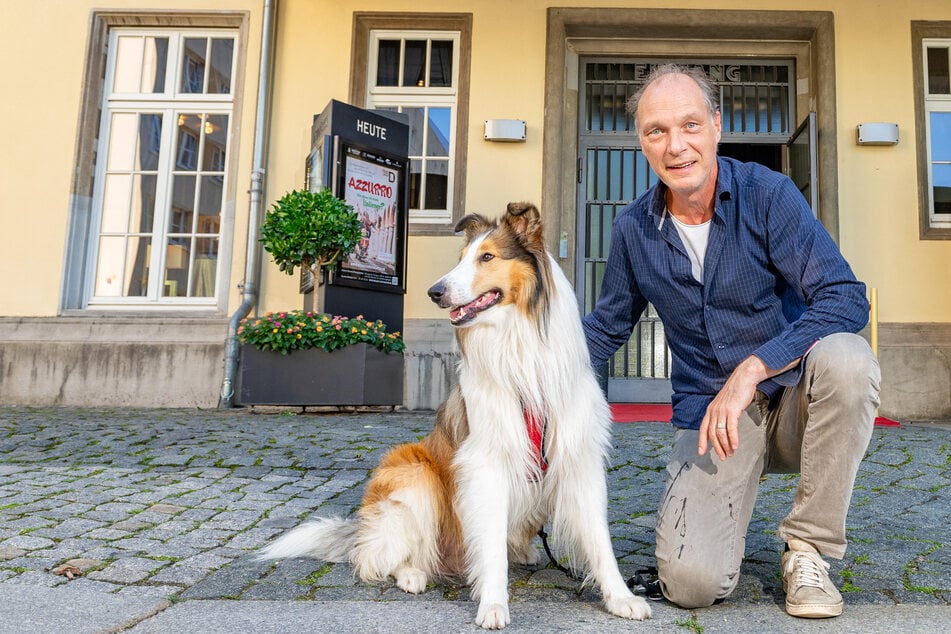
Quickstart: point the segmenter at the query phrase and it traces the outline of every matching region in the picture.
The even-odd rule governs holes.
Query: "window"
[[[109,32],[97,164],[93,194],[93,223],[89,245],[90,279],[86,301],[88,306],[207,305],[215,303],[221,236],[221,223],[230,130],[234,103],[232,92],[236,34],[233,30],[119,29]]]
[[[951,239],[951,22],[912,22],[915,71],[919,201],[920,237],[928,239]]]
[[[925,106],[926,118],[925,123],[928,160],[928,188],[930,221],[931,227],[951,228],[951,40],[934,40],[926,39],[923,43],[923,55],[925,70]]]
[[[464,208],[465,175],[463,171],[468,111],[468,55],[471,30],[471,16],[464,14],[421,15],[415,14],[357,13],[355,21],[354,63],[351,101],[366,108],[397,111],[407,115],[410,127],[410,148],[409,216],[411,233],[443,234],[452,232],[454,221],[460,217]]]
[[[458,52],[459,33],[449,32],[405,32],[376,30],[371,32],[366,107],[397,111],[408,115],[410,130],[409,151],[410,165],[409,202],[411,223],[446,223],[451,221],[453,150],[453,131],[456,115]]]

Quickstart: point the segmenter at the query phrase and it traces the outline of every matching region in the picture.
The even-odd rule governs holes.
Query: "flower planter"
[[[237,377],[236,402],[241,405],[286,405],[291,406],[346,405],[401,405],[403,398],[403,355],[395,352],[386,353],[367,343],[358,343],[329,352],[319,349],[297,350],[285,355],[272,351],[262,351],[248,344],[241,345]]]

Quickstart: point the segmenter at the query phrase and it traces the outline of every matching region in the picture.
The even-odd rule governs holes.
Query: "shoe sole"
[[[843,604],[831,605],[817,605],[813,604],[807,605],[791,605],[786,602],[786,610],[789,615],[801,618],[829,618],[841,615],[843,608]]]

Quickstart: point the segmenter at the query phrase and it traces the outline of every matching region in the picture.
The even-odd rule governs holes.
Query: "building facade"
[[[865,333],[876,347],[883,368],[882,415],[905,419],[951,418],[951,5],[944,0],[911,3],[821,2],[770,0],[734,3],[686,0],[673,9],[661,2],[624,2],[329,0],[117,0],[108,5],[84,0],[42,0],[5,6],[1,46],[7,59],[9,96],[0,103],[6,151],[0,155],[0,215],[6,228],[0,237],[0,403],[29,405],[123,405],[207,407],[229,404],[234,357],[230,342],[238,317],[301,307],[298,279],[283,274],[258,247],[256,230],[267,207],[285,192],[305,186],[313,118],[333,99],[368,108],[400,111],[410,122],[410,202],[403,332],[406,340],[404,407],[437,407],[453,382],[455,352],[447,318],[425,295],[430,284],[454,264],[461,241],[452,228],[465,212],[499,215],[510,200],[533,200],[543,212],[549,246],[576,289],[580,313],[596,298],[612,216],[654,181],[622,105],[653,65],[670,60],[703,66],[720,86],[724,134],[719,152],[789,173],[873,296],[872,323]],[[670,395],[662,324],[650,312],[610,365],[610,400],[663,400]],[[525,124],[524,137],[495,134],[512,122]]]

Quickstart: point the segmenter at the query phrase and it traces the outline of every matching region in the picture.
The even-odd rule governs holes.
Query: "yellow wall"
[[[951,20],[951,2],[935,2],[877,4],[866,11],[836,12],[836,60],[839,173],[840,238],[842,249],[860,279],[879,289],[880,322],[951,322],[951,240],[919,240],[917,155],[910,20]],[[892,147],[857,146],[855,129],[858,122],[894,122],[899,125],[900,143]],[[863,8],[866,3],[850,3]]]
[[[472,12],[473,28],[466,209],[495,216],[510,200],[529,199],[540,203],[545,84],[546,10],[547,6],[633,6],[625,1],[546,2],[539,0],[381,0],[350,2],[331,0],[280,0],[272,133],[267,178],[267,204],[288,190],[302,186],[312,118],[331,99],[348,100],[353,11]],[[879,289],[879,317],[882,322],[951,322],[951,295],[946,288],[951,272],[951,241],[923,241],[918,238],[918,196],[910,20],[951,20],[951,4],[945,0],[922,0],[912,3],[869,3],[863,0],[834,2],[838,131],[840,234],[841,247],[860,278]],[[55,315],[58,309],[67,218],[90,10],[102,4],[87,0],[40,0],[4,4],[0,33],[0,55],[9,62],[5,66],[7,97],[0,101],[4,151],[0,153],[0,213],[5,228],[0,234],[0,268],[4,292],[0,294],[0,315]],[[244,255],[262,5],[260,0],[163,0],[159,2],[116,0],[109,7],[133,8],[249,10],[251,16],[241,116],[241,140],[234,186],[236,223],[228,313],[238,304],[237,284],[245,271]],[[426,298],[425,289],[456,260],[460,240],[454,237],[411,237],[409,244],[409,270],[406,319],[444,317]],[[261,310],[276,310],[300,305],[296,279],[280,273],[264,253]],[[677,8],[828,10],[829,2],[758,1],[678,2]],[[886,121],[899,123],[902,141],[895,147],[857,147],[854,138],[857,122]],[[528,141],[523,144],[486,143],[481,124],[487,118],[522,118],[528,123]],[[668,8],[669,2],[640,2],[639,7]]]
[[[4,97],[0,101],[0,216],[3,228],[0,234],[0,315],[55,315],[58,305],[70,177],[72,172],[88,11],[82,4],[63,0],[58,2],[32,3],[4,3],[0,31],[0,56],[4,59],[3,70]],[[60,53],[42,47],[54,34]]]

